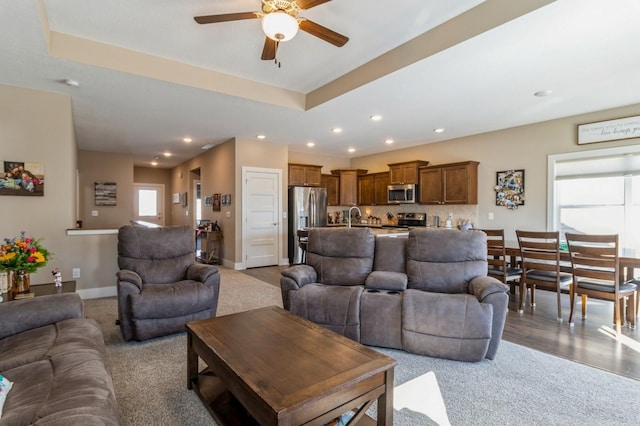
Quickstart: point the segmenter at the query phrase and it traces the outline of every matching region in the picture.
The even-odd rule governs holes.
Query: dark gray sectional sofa
[[[0,303],[0,374],[14,383],[7,397],[0,420],[0,426],[33,424],[51,426],[96,425],[119,425],[116,400],[101,330],[94,320],[84,318],[82,301],[75,292]]]
[[[366,345],[401,349],[418,354],[464,361],[477,361],[495,358],[501,338],[508,308],[508,286],[487,275],[487,255],[486,234],[480,231],[434,230],[422,229],[410,231],[408,238],[375,237],[369,228],[313,228],[309,233],[307,248],[307,264],[294,266],[282,271],[281,286],[284,307],[291,312]]]

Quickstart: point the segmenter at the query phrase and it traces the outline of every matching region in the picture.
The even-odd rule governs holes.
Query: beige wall
[[[240,204],[242,191],[242,168],[247,167],[264,168],[281,170],[282,176],[282,211],[287,212],[287,197],[288,165],[289,159],[287,146],[282,144],[253,140],[244,140],[236,139],[236,194],[238,194],[235,213],[237,223],[242,224],[242,209]],[[281,252],[280,256],[281,262],[288,257],[287,250],[287,221],[281,218],[280,221],[280,242]],[[235,238],[238,242],[236,245],[236,259],[242,259],[242,227],[241,225],[236,228]]]
[[[164,203],[165,225],[171,225],[171,170],[169,169],[154,168],[148,167],[135,167],[134,165],[133,178],[134,183],[139,184],[159,184],[164,185]]]
[[[84,151],[78,151],[79,198],[80,204],[79,217],[83,222],[83,228],[93,229],[106,228],[118,228],[123,225],[129,224],[133,217],[133,161],[131,156],[104,152]],[[95,182],[116,182],[116,206],[95,206],[94,186]],[[94,211],[98,212],[98,216],[91,215]]]
[[[46,185],[44,197],[2,196],[0,202],[5,213],[0,222],[0,238],[17,236],[21,230],[27,231],[30,236],[43,239],[43,245],[55,254],[48,265],[32,276],[32,284],[52,282],[51,269],[59,268],[65,280],[71,279],[73,268],[81,268],[81,278],[77,279],[77,289],[82,290],[114,285],[115,269],[115,238],[108,236],[86,238],[66,235],[66,229],[75,227],[76,216],[76,175],[77,151],[73,129],[70,97],[63,95],[0,85],[0,138],[2,145],[0,161],[30,161],[43,163]]]
[[[323,166],[322,167],[321,173],[326,174],[330,174],[332,170],[344,169],[350,167],[350,158],[346,157],[340,157],[316,155],[313,152],[313,148],[310,148],[308,152],[304,153],[296,152],[288,152],[288,163],[314,164]]]

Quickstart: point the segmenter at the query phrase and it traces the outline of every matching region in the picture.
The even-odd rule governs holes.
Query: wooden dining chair
[[[519,287],[520,293],[519,313],[523,313],[526,289],[530,289],[531,295],[531,306],[535,306],[535,288],[546,290],[555,291],[557,295],[557,321],[562,323],[561,291],[568,288],[573,279],[571,273],[560,272],[560,264],[559,231],[527,231],[517,230],[516,233],[520,250],[521,264],[523,272]]]
[[[504,233],[504,229],[485,229],[481,230],[487,235],[487,251],[488,275],[493,277],[501,281],[505,284],[510,285],[512,293],[515,293],[515,286],[519,281],[522,275],[522,269],[510,264],[506,253]]]
[[[573,319],[576,293],[582,297],[582,317],[586,319],[586,308],[588,296],[614,302],[614,323],[617,333],[620,333],[623,321],[622,316],[626,300],[629,299],[629,309],[627,318],[631,327],[635,326],[637,287],[635,283],[622,281],[621,277],[619,259],[619,238],[617,234],[607,235],[594,235],[567,233],[566,238],[569,249],[573,273],[573,282],[570,287],[570,295],[571,311],[568,323],[573,326]]]
[[[301,261],[303,264],[306,263],[306,255],[308,240],[309,231],[307,230],[297,230],[296,234],[298,239],[298,244],[301,250],[302,250],[302,254]]]

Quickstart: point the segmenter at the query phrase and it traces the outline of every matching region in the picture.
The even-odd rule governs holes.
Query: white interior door
[[[281,210],[281,193],[282,171],[277,169],[265,169],[243,168],[243,249],[245,256],[245,264],[247,268],[278,265],[279,261],[281,226],[280,222]]]
[[[134,184],[134,220],[138,221],[142,221],[159,225],[164,225],[165,223],[163,211],[164,201],[164,185],[160,184]]]

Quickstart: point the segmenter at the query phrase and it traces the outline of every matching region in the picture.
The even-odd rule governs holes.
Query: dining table
[[[621,282],[625,282],[631,280],[636,279],[636,269],[640,269],[640,258],[636,257],[631,257],[621,256],[619,259],[621,278]],[[506,254],[509,258],[509,265],[516,265],[520,262],[518,260],[521,255],[517,241],[505,241],[505,248]],[[560,250],[560,267],[561,271],[572,273],[570,253],[566,250]]]

